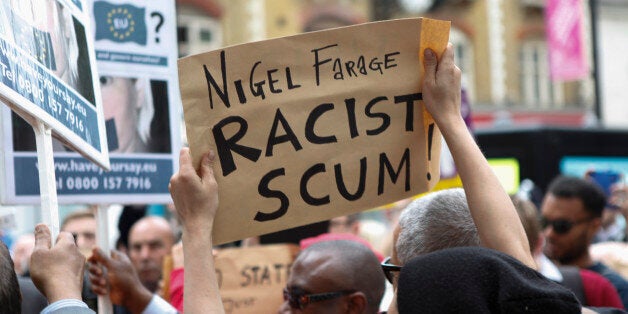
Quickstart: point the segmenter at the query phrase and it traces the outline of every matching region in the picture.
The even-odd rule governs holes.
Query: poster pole
[[[59,218],[54,164],[52,142],[51,129],[38,119],[34,119],[33,127],[36,135],[36,141],[38,164],[38,169],[41,200],[41,214],[43,222],[50,227],[53,243],[59,234]]]
[[[107,210],[108,206],[101,204],[96,206],[96,216],[97,228],[96,233],[97,244],[99,248],[103,251],[106,256],[110,256],[110,250],[108,242],[109,236],[108,227],[108,219]],[[98,313],[105,314],[113,314],[112,304],[108,294],[106,295],[98,295]]]

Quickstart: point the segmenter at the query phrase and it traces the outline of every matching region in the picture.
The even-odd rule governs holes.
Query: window
[[[207,29],[200,29],[199,32],[199,40],[203,42],[211,42],[213,36],[212,35],[211,30]]]
[[[550,81],[548,58],[546,43],[541,40],[528,40],[523,42],[520,54],[520,71],[521,97],[523,105],[530,109],[558,109],[563,107],[564,101],[561,83]]]
[[[455,48],[455,55],[456,63],[462,71],[462,86],[466,91],[470,102],[473,103],[475,99],[475,92],[474,69],[473,48],[472,43],[464,33],[457,29],[452,27],[450,33],[450,40]]]

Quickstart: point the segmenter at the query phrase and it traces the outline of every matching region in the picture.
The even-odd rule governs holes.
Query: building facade
[[[590,3],[597,3],[600,13],[600,28],[605,31],[599,42],[605,47],[621,46],[621,42],[610,38],[621,38],[621,27],[626,26],[618,12],[628,12],[628,5],[616,0],[581,0],[583,25],[582,32],[589,71],[583,78],[567,81],[550,80],[545,14],[547,1],[541,0],[272,0],[218,0],[212,1],[178,0],[179,25],[189,25],[188,43],[181,43],[182,55],[252,41],[298,34],[302,32],[376,20],[421,16],[452,21],[450,40],[456,47],[456,61],[463,72],[463,86],[472,106],[474,120],[478,127],[490,127],[497,124],[539,124],[581,126],[597,124],[598,117],[615,125],[628,121],[628,110],[603,102],[608,99],[615,104],[626,88],[615,87],[628,81],[625,77],[617,83],[609,75],[627,76],[625,68],[608,65],[608,60],[619,58],[617,50],[598,49],[606,69],[598,72],[607,83],[600,88],[601,100],[595,94],[593,48]],[[200,41],[206,38],[208,25],[212,33],[211,42],[193,43],[193,39]],[[210,3],[219,10],[202,9],[198,3]],[[205,14],[205,21],[199,16]]]

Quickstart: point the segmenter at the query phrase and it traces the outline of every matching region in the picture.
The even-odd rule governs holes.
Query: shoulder
[[[628,282],[618,273],[609,267],[604,264],[600,262],[597,262],[590,267],[588,269],[600,274],[609,280],[614,286],[620,285],[628,287]]]
[[[611,285],[610,281],[600,274],[594,271],[586,269],[580,269],[580,275],[583,281],[583,284],[587,285],[604,286]]]
[[[606,278],[595,272],[581,268],[580,272],[587,301],[587,305],[593,306],[610,307],[623,308],[622,301],[617,291],[611,282]]]
[[[46,307],[48,303],[45,297],[34,285],[31,279],[23,277],[18,277],[19,284],[22,295],[22,312],[33,313],[38,313]]]

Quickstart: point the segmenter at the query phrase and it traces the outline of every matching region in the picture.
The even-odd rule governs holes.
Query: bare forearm
[[[224,309],[220,295],[212,251],[211,232],[189,233],[184,231],[183,238],[184,270],[184,309],[186,313],[224,313]]]
[[[455,161],[457,169],[462,181],[471,213],[477,227],[483,245],[509,254],[531,267],[536,266],[529,250],[528,242],[524,231],[513,204],[486,160],[460,116],[448,121],[444,121],[439,125]]]

